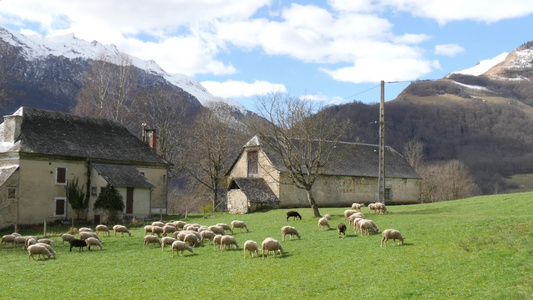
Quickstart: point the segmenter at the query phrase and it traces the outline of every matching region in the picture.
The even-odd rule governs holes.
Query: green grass
[[[363,213],[383,230],[389,228],[399,229],[405,237],[405,246],[394,246],[390,240],[388,248],[380,248],[381,235],[358,236],[350,228],[346,239],[339,238],[335,226],[343,220],[343,208],[321,208],[319,212],[332,214],[331,230],[320,231],[310,209],[298,209],[304,219],[286,222],[284,210],[275,210],[244,215],[216,214],[207,219],[194,215],[187,222],[207,225],[239,219],[247,223],[251,231],[234,234],[241,247],[248,238],[260,243],[269,235],[281,241],[280,227],[289,224],[298,229],[303,239],[282,241],[285,252],[283,257],[243,259],[243,250],[215,251],[211,245],[195,248],[193,254],[186,252],[184,257],[172,257],[170,251],[151,246],[144,249],[142,227],[132,228],[132,237],[103,237],[104,250],[78,252],[62,245],[59,238],[54,236],[57,259],[29,261],[26,251],[6,246],[0,247],[0,298],[71,299],[77,297],[87,299],[157,299],[168,298],[201,299],[293,299],[314,298],[337,299],[399,299],[404,298],[427,299],[533,299],[533,192],[472,198],[448,202],[390,207],[388,215],[368,215],[368,209],[363,208]],[[55,235],[65,232],[66,228],[48,228],[48,232]],[[36,231],[22,231],[21,234],[40,234]]]

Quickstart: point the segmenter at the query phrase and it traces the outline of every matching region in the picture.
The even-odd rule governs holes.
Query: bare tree
[[[126,122],[130,110],[126,107],[131,104],[136,87],[136,73],[135,68],[131,63],[131,59],[125,54],[121,54],[114,60],[101,54],[99,58],[91,63],[87,70],[83,75],[82,82],[82,87],[78,96],[78,102],[73,111],[75,114],[110,119],[118,121],[123,124]]]
[[[192,125],[187,135],[187,140],[182,154],[187,164],[184,164],[184,168],[188,174],[194,178],[197,182],[209,189],[212,195],[212,200],[213,208],[215,208],[220,204],[219,200],[223,191],[223,182],[225,174],[229,168],[233,159],[245,141],[247,137],[239,126],[243,126],[233,118],[231,111],[233,109],[228,105],[221,102],[209,104],[208,109],[201,112]]]
[[[256,98],[257,113],[266,121],[256,121],[249,124],[250,131],[258,135],[262,143],[277,155],[286,169],[288,178],[297,188],[305,190],[309,204],[313,211],[315,217],[320,217],[319,209],[313,195],[312,188],[318,177],[333,167],[343,157],[331,155],[344,133],[348,125],[348,122],[336,122],[332,115],[330,110],[315,107],[313,102],[276,92]]]
[[[476,192],[477,189],[466,165],[456,159],[443,164],[421,165],[418,170],[422,178],[421,192],[422,202],[434,202],[461,199],[473,196]]]
[[[423,161],[423,145],[421,142],[413,140],[409,140],[404,146],[404,154],[407,160],[412,167],[416,170],[417,170],[420,165]]]

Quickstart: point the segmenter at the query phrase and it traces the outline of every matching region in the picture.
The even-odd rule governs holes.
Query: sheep
[[[41,245],[31,245],[27,248],[28,254],[29,252],[28,260],[30,260],[30,257],[34,259],[35,261],[34,255],[38,253],[39,259],[42,254],[44,256],[42,257],[48,256],[49,259],[51,257],[51,253],[50,252],[45,246]]]
[[[78,229],[78,233],[85,232],[92,232],[94,231],[90,228],[86,227],[82,227]]]
[[[37,238],[34,236],[25,236],[24,249],[25,249],[30,245],[36,244],[37,242]]]
[[[353,221],[357,218],[365,219],[364,215],[360,212],[359,212],[352,214],[349,218],[349,222],[350,228],[353,223]]]
[[[346,226],[344,223],[339,223],[337,227],[339,236],[339,238],[341,237],[341,233],[343,234],[343,238],[345,238]]]
[[[156,236],[152,235],[147,235],[149,236],[144,236],[144,247],[151,243],[155,244],[156,242],[161,248],[161,243],[160,239]]]
[[[217,245],[220,245],[221,244],[221,240],[223,236],[221,235],[215,235],[215,237],[213,239],[214,250],[216,251],[217,247]]]
[[[379,228],[376,225],[372,220],[364,219],[358,223],[358,226],[361,233],[362,234],[364,230],[366,234],[369,235],[370,230],[371,231],[374,233],[378,233],[379,232]]]
[[[270,237],[267,237],[262,243],[262,254],[263,260],[265,256],[264,255],[266,249],[267,251],[267,258],[272,250],[274,258],[278,250],[281,256],[283,253],[283,248],[280,243],[276,240]]]
[[[289,211],[286,213],[287,219],[286,217],[287,222],[289,218],[292,217],[293,217],[293,221],[294,220],[297,218],[302,219],[302,216],[296,211]]]
[[[153,235],[157,234],[159,238],[160,236],[161,238],[161,234],[162,236],[164,229],[163,231],[163,227],[156,226],[152,226],[152,233]]]
[[[113,228],[115,237],[117,237],[117,232],[120,232],[122,236],[126,233],[131,237],[131,233],[130,232],[125,226],[121,225],[114,225]]]
[[[165,246],[168,245],[172,245],[173,242],[177,241],[177,239],[172,237],[164,237],[161,239],[161,243],[162,251],[164,251]]]
[[[377,211],[378,212],[381,214],[385,213],[383,212],[389,213],[387,208],[386,208],[385,204],[381,203],[376,203]]]
[[[290,234],[290,240],[292,240],[293,235],[295,235],[299,238],[297,239],[301,239],[301,237],[296,228],[291,226],[284,226],[281,228],[282,236],[282,241],[284,241],[287,234]]]
[[[189,246],[194,247],[197,245],[199,240],[196,235],[192,233],[188,233],[187,236],[186,234],[183,241],[187,243]]]
[[[70,241],[75,239],[74,235],[66,233],[61,235],[62,241],[63,246],[65,241],[70,242]]]
[[[85,239],[85,241],[87,245],[87,248],[90,252],[90,248],[92,245],[99,246],[102,251],[102,249],[103,247],[100,241],[100,240],[97,239],[93,237],[88,237],[90,238]]]
[[[26,237],[24,236],[17,236],[14,238],[14,242],[13,242],[15,247],[21,244],[22,244],[24,249],[26,242]]]
[[[186,235],[189,234],[193,234],[198,238],[196,239],[201,240],[201,234],[193,230],[183,230],[185,231],[180,231],[175,235],[172,236],[174,237],[178,240],[184,241]]]
[[[83,240],[87,240],[85,239],[92,237],[98,239],[100,241],[101,241],[97,234],[93,232],[84,231],[79,233],[79,238]]]
[[[215,225],[207,227],[216,234],[225,235],[225,231],[222,227],[217,225]]]
[[[369,215],[372,211],[376,211],[375,212],[377,215],[378,208],[376,204],[378,203],[372,203],[368,205],[369,213]]]
[[[177,229],[178,230],[183,230],[183,228],[186,224],[186,222],[182,221],[174,221],[173,223]]]
[[[205,239],[212,241],[216,234],[210,230],[205,230],[200,233],[201,237],[200,242],[201,240],[201,244],[203,247],[203,243]]]
[[[233,230],[235,228],[239,228],[241,233],[242,233],[242,229],[245,228],[248,233],[249,231],[247,226],[244,222],[236,220],[233,220],[231,223],[231,229]]]
[[[78,239],[74,239],[69,241],[70,245],[70,249],[69,251],[71,252],[73,247],[78,247],[79,249],[79,251],[83,251],[83,248],[87,246],[85,240]]]
[[[16,236],[16,235],[11,234],[9,235],[4,235],[2,238],[0,245],[14,244],[14,240]]]
[[[355,210],[346,210],[344,211],[345,223],[346,223],[351,215],[355,213],[357,213],[357,211]]]
[[[145,227],[144,225],[144,235],[151,234],[152,234],[152,227],[154,226],[150,225],[146,225]]]
[[[222,251],[225,249],[223,248],[230,249],[231,249],[231,245],[235,245],[236,249],[240,248],[235,238],[232,236],[224,235],[226,236],[222,236],[220,244],[220,250]]]
[[[246,259],[246,251],[248,250],[250,253],[251,258],[253,258],[255,253],[257,257],[258,255],[258,243],[252,240],[247,240],[244,244],[244,259]]]
[[[331,218],[330,214],[324,214],[323,217],[324,218],[327,220],[330,220]]]
[[[162,231],[163,236],[165,236],[169,233],[172,233],[176,231],[177,230],[175,226],[171,225],[168,225],[168,224],[163,227],[163,233]]]
[[[164,227],[165,223],[164,223],[160,221],[156,221],[151,224],[153,226]]]
[[[197,232],[200,233],[203,231],[208,230],[210,230],[208,226],[200,226],[202,227],[198,228]]]
[[[364,205],[366,204],[353,203],[352,206],[352,210],[360,211],[361,208],[366,206]]]
[[[387,248],[387,242],[389,239],[393,239],[393,242],[396,247],[396,241],[398,238],[398,247],[401,243],[402,246],[404,242],[404,239],[400,232],[397,230],[391,229],[387,229],[382,232],[382,233],[381,247],[383,247],[383,242]]]
[[[356,234],[358,233],[360,229],[358,224],[363,220],[366,220],[363,218],[355,218],[353,221],[353,225],[355,233]]]
[[[40,245],[46,248],[51,254],[55,259],[56,257],[56,253],[49,244],[43,243],[38,242],[37,244],[36,242],[36,245]]]
[[[226,231],[230,231],[232,235],[233,233],[233,231],[231,227],[225,223],[217,223],[216,225],[221,227]]]
[[[108,227],[106,225],[100,224],[101,225],[97,225],[95,229],[97,235],[98,234],[100,233],[98,232],[102,232],[107,233],[107,236],[110,236],[110,233]]]
[[[49,245],[56,243],[54,241],[49,239],[44,238],[42,239],[38,239],[37,242],[40,243],[50,244]]]
[[[329,229],[330,227],[328,220],[322,217],[322,219],[321,217],[318,222],[318,226],[323,232],[325,226],[326,227]]]
[[[180,252],[182,257],[183,256],[183,252],[184,250],[188,250],[189,252],[194,253],[192,248],[186,243],[182,241],[176,241],[171,244],[172,254],[173,258],[174,256],[174,251],[175,249],[179,257],[180,256]]]

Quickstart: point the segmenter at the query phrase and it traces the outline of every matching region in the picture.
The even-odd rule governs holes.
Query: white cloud
[[[208,81],[201,82],[202,85],[212,94],[219,97],[227,98],[231,98],[252,97],[258,95],[264,95],[273,92],[287,92],[286,87],[282,84],[272,83],[264,81],[257,81],[257,80],[252,83],[241,81],[229,80],[224,82]]]
[[[453,56],[457,55],[459,53],[463,52],[464,50],[465,49],[460,46],[455,44],[445,44],[441,45],[436,45],[434,51],[434,53],[438,55]]]

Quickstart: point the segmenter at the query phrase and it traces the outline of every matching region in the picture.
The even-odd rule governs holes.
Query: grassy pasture
[[[80,251],[61,245],[60,237],[54,237],[57,259],[29,261],[27,251],[15,249],[10,245],[0,247],[0,299],[40,298],[45,299],[160,299],[164,298],[205,299],[291,299],[314,298],[337,299],[390,299],[407,298],[430,299],[533,299],[533,193],[521,193],[472,198],[439,203],[389,207],[390,214],[369,216],[367,207],[362,209],[366,217],[373,220],[381,230],[389,228],[399,229],[406,239],[404,246],[394,246],[391,240],[387,248],[380,248],[381,234],[366,236],[355,235],[353,229],[349,229],[345,239],[339,238],[335,226],[342,221],[344,208],[321,208],[320,213],[332,215],[331,230],[320,231],[310,209],[298,209],[303,219],[285,221],[286,210],[275,210],[244,215],[216,214],[205,219],[200,216],[191,216],[187,222],[211,225],[221,222],[229,223],[235,219],[244,221],[250,229],[250,233],[236,231],[234,235],[241,247],[248,238],[260,243],[268,236],[281,240],[280,227],[289,224],[297,228],[303,238],[281,242],[286,252],[280,257],[243,259],[243,250],[215,251],[211,244],[194,249],[194,254],[185,251],[184,257],[172,257],[170,250],[151,246],[143,248],[143,227],[131,228],[132,237],[102,237],[104,250]],[[68,228],[48,228],[48,234],[58,236]],[[38,235],[43,232],[25,230],[20,233]]]

